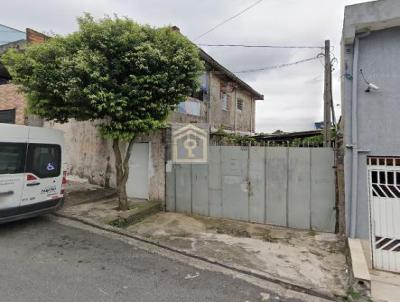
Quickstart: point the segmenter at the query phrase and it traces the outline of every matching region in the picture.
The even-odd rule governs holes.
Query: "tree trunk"
[[[130,140],[124,156],[123,158],[122,156],[120,147],[120,143],[119,139],[113,139],[113,149],[115,157],[116,179],[117,190],[118,198],[118,206],[119,210],[123,210],[124,211],[129,209],[128,200],[126,190],[126,185],[129,175],[129,161],[134,143],[134,139]]]

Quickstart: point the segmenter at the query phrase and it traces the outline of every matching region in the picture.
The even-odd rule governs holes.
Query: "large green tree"
[[[116,178],[120,210],[128,209],[126,186],[129,173],[129,160],[135,138],[140,134],[146,134],[164,126],[167,117],[171,110],[196,88],[203,66],[197,47],[181,34],[169,27],[159,28],[139,24],[129,19],[116,17],[96,20],[88,14],[78,19],[79,30],[66,36],[56,36],[42,44],[29,46],[23,51],[12,50],[6,53],[1,59],[11,73],[14,82],[19,85],[28,98],[29,111],[47,120],[64,123],[73,118],[79,121],[88,120],[97,120],[100,133],[103,137],[111,139],[115,157]]]

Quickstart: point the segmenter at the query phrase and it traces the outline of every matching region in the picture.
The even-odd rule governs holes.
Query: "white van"
[[[62,206],[64,199],[64,192],[66,181],[66,173],[63,168],[65,166],[64,159],[64,142],[63,133],[57,130],[35,127],[4,124],[0,124],[0,223],[26,218],[55,211]]]

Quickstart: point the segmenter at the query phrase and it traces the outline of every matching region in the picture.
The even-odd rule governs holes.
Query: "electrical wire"
[[[199,39],[204,36],[213,31],[224,24],[241,15],[247,11],[254,7],[263,1],[265,0],[259,0],[247,7],[238,13],[219,23],[205,32],[198,36],[195,40],[195,41]]]
[[[292,46],[272,45],[256,45],[236,44],[197,44],[198,46],[209,47],[234,47],[253,48],[267,48],[286,49],[322,49],[325,47],[319,46]]]
[[[319,59],[319,56],[317,56],[310,58],[301,60],[294,62],[286,63],[277,65],[269,66],[261,68],[245,70],[234,72],[235,73],[247,73],[263,71],[267,70],[278,69],[299,64],[308,62]]]

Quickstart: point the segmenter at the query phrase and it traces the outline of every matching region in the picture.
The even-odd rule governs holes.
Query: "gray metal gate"
[[[330,148],[261,147],[221,146],[209,146],[208,164],[174,164],[167,172],[167,196],[166,205],[168,211],[172,211],[247,221],[303,229],[311,229],[319,231],[334,232],[336,219],[335,200],[334,151]]]

